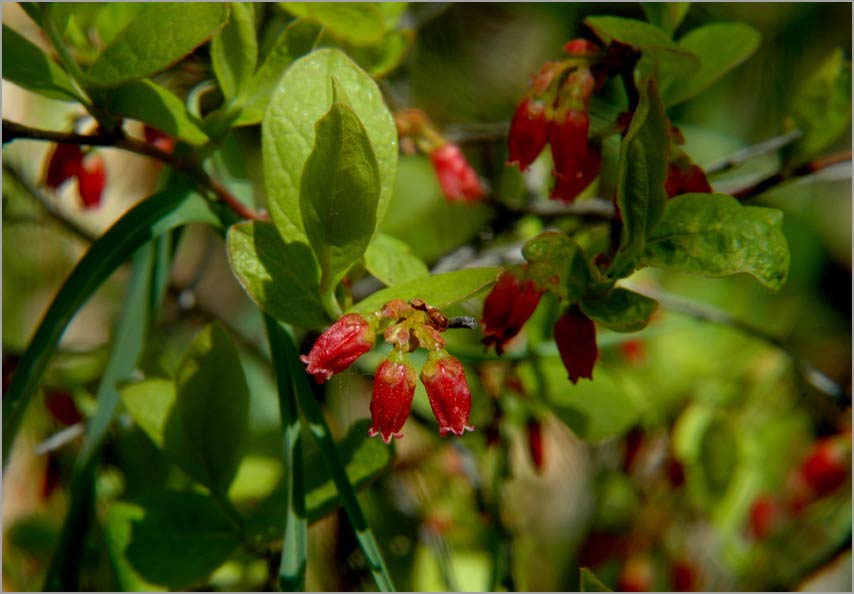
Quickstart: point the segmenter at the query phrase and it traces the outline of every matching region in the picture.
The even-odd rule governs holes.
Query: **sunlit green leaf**
[[[424,262],[414,255],[406,243],[388,235],[378,233],[365,252],[365,268],[376,278],[389,287],[429,275],[429,271]]]
[[[326,27],[330,33],[355,45],[370,45],[378,43],[382,40],[384,33],[384,17],[376,3],[366,2],[282,2],[281,5],[289,12],[297,16],[313,18]]]
[[[250,4],[233,1],[230,5],[230,14],[228,23],[212,38],[210,51],[213,69],[226,100],[231,100],[241,93],[254,73],[257,60],[257,42],[253,11]]]
[[[171,380],[159,378],[154,378],[126,386],[121,391],[121,398],[132,419],[159,448],[163,448],[166,424],[173,405],[175,401],[175,385]]]

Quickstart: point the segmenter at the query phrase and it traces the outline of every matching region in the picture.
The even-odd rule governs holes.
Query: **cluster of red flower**
[[[78,182],[78,189],[83,205],[87,209],[97,208],[100,204],[106,178],[103,159],[98,153],[91,152],[85,156],[79,145],[63,144],[58,144],[51,155],[48,164],[45,183],[47,187],[55,190],[66,181],[76,176]]]

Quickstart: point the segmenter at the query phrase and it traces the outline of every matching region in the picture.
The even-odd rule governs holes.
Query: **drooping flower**
[[[101,204],[101,200],[106,181],[106,174],[103,160],[101,156],[95,153],[91,153],[83,159],[82,164],[77,174],[78,178],[78,188],[83,205],[87,209],[97,208]]]
[[[571,204],[579,194],[593,182],[599,174],[601,165],[601,153],[598,148],[590,146],[583,157],[579,159],[576,170],[571,174],[557,175],[554,186],[550,194],[550,199],[563,201],[567,204]]]
[[[576,306],[570,306],[556,322],[554,328],[554,338],[563,363],[573,384],[577,383],[579,378],[585,378],[592,379],[592,373],[598,354],[594,322],[588,317]]]
[[[503,353],[505,344],[520,332],[522,327],[534,312],[544,292],[538,288],[532,280],[520,278],[521,271],[505,271],[499,278],[492,290],[485,300],[482,319],[484,336],[483,343],[488,347],[494,344],[499,355]]]
[[[665,191],[668,198],[686,193],[711,193],[712,189],[708,181],[702,168],[692,163],[685,165],[681,163],[670,163],[667,169],[667,176],[665,182]]]
[[[465,431],[474,429],[468,424],[471,405],[471,397],[463,366],[458,360],[442,349],[431,351],[420,375],[421,380],[427,392],[433,413],[439,424],[439,433],[443,436],[450,432],[461,436]]]
[[[390,443],[392,437],[402,438],[401,430],[409,414],[416,385],[416,373],[406,354],[395,348],[390,355],[377,368],[374,382],[370,409],[372,420],[372,426],[369,431],[370,436],[381,435],[385,443]]]
[[[80,146],[69,144],[57,144],[49,160],[47,168],[45,183],[47,187],[55,190],[67,180],[77,175],[81,167],[83,156]]]
[[[473,202],[480,200],[487,194],[479,177],[466,160],[459,147],[452,143],[446,143],[431,151],[430,157],[441,188],[444,194],[450,201]]]
[[[376,326],[363,316],[355,313],[345,315],[329,328],[317,339],[308,355],[301,356],[301,361],[307,365],[307,373],[312,375],[317,383],[322,383],[332,376],[345,370],[358,358],[372,349],[376,340]]]
[[[508,138],[508,164],[518,164],[520,170],[525,171],[539,155],[549,140],[549,128],[544,106],[542,102],[526,97],[518,106],[512,119]]]
[[[572,110],[558,111],[549,128],[549,139],[553,157],[555,174],[558,178],[563,177],[573,179],[582,170],[587,152],[588,143],[589,117],[586,111]]]

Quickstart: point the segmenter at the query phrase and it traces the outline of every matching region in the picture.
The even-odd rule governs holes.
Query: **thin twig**
[[[17,139],[44,140],[58,143],[88,146],[101,146],[114,148],[150,157],[167,164],[191,177],[201,186],[212,192],[240,217],[245,219],[260,220],[266,218],[245,205],[218,182],[212,178],[197,164],[161,150],[151,144],[128,137],[120,130],[116,133],[102,133],[86,135],[37,129],[2,119],[2,144]]]
[[[808,176],[835,165],[851,161],[852,155],[851,150],[846,150],[829,156],[812,160],[789,171],[783,170],[765,178],[754,184],[731,193],[736,199],[743,200],[758,196],[786,181],[797,178]]]
[[[803,134],[798,128],[787,133],[771,138],[767,140],[740,150],[727,157],[708,166],[704,167],[705,174],[709,175],[726,172],[739,166],[753,158],[777,151],[786,146],[799,139]]]

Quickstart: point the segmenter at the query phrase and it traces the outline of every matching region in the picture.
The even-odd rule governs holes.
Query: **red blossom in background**
[[[677,163],[671,163],[667,169],[667,175],[665,183],[665,191],[668,198],[687,193],[711,193],[712,189],[708,181],[702,168],[694,164],[683,166]]]
[[[847,444],[845,437],[830,437],[821,439],[815,442],[799,470],[801,476],[817,497],[825,496],[844,484],[850,472],[850,437]]]
[[[106,174],[103,160],[101,156],[95,153],[91,153],[83,159],[82,165],[78,173],[78,189],[83,204],[86,209],[92,209],[100,206],[103,192],[106,181]]]
[[[82,165],[83,153],[78,145],[66,144],[57,144],[49,160],[47,168],[45,185],[48,187],[55,190],[67,180],[77,175]]]
[[[537,473],[541,473],[544,469],[544,444],[542,430],[542,424],[539,419],[533,418],[527,422],[527,431],[528,447],[530,456]]]
[[[573,384],[577,383],[578,379],[583,378],[592,379],[592,373],[598,354],[594,322],[588,317],[576,306],[572,306],[556,321],[554,328],[554,338],[564,365]]]
[[[483,343],[488,347],[494,344],[499,355],[503,354],[505,344],[518,334],[524,324],[533,314],[544,292],[538,288],[532,280],[520,278],[520,271],[504,271],[490,293],[484,303],[482,323],[484,335]]]
[[[441,188],[445,196],[452,202],[473,202],[478,201],[486,195],[485,189],[479,177],[466,160],[459,147],[452,143],[446,143],[429,154]]]
[[[163,151],[167,153],[172,153],[176,144],[176,139],[156,129],[146,125],[144,128],[144,137],[147,143],[151,144]]]
[[[389,357],[383,361],[377,369],[374,381],[370,409],[372,420],[372,425],[369,431],[369,436],[381,435],[385,443],[390,443],[392,437],[402,438],[401,430],[409,414],[416,385],[416,374],[415,370],[404,354],[396,350]]]
[[[307,365],[307,373],[312,375],[317,383],[322,383],[332,376],[345,370],[358,358],[372,349],[376,340],[376,329],[365,317],[358,314],[349,314],[344,316],[326,330],[316,341],[308,355],[301,356],[301,361]]]
[[[439,350],[430,353],[426,362],[421,371],[420,378],[426,389],[433,413],[439,424],[439,433],[443,436],[450,432],[461,436],[465,431],[474,429],[468,424],[471,405],[471,397],[463,366],[459,361],[445,351]]]

